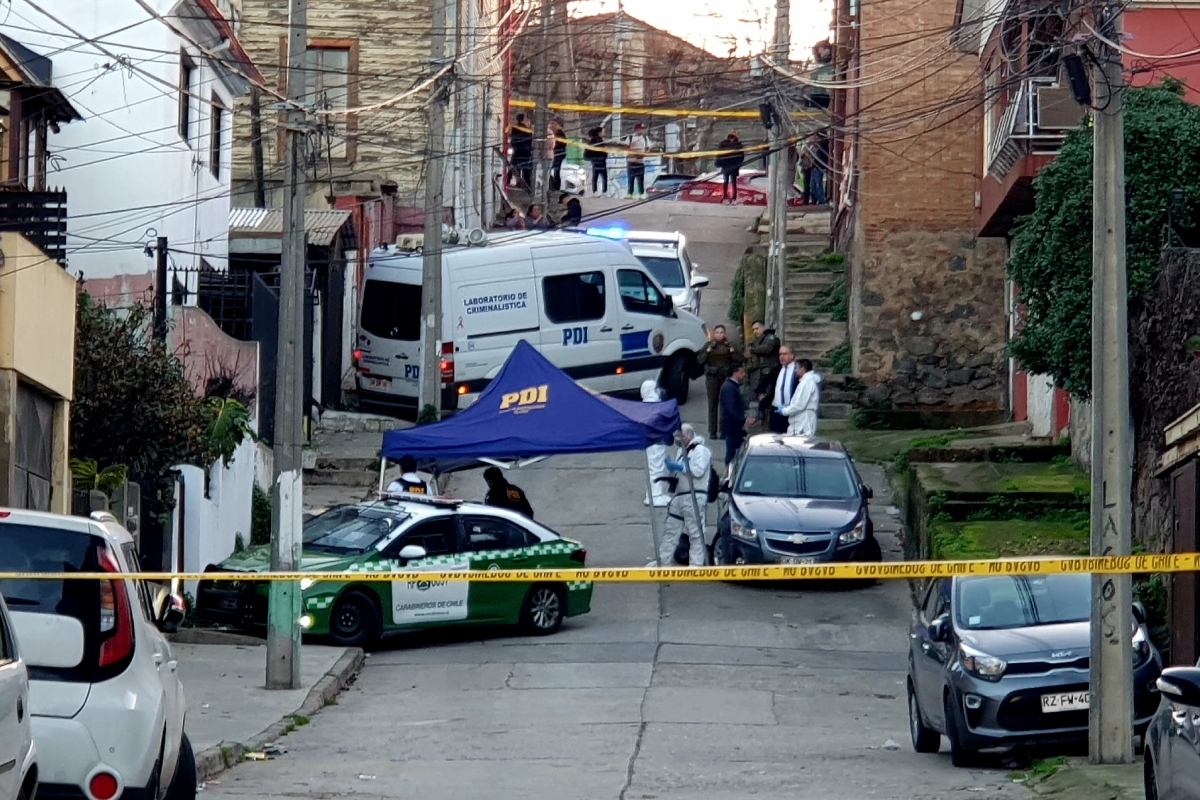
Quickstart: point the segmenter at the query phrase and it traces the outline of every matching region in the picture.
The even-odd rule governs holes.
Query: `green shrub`
[[[253,546],[269,544],[271,540],[271,524],[272,502],[269,494],[257,485],[254,485],[252,493],[250,544]]]
[[[731,296],[728,311],[728,318],[733,321],[740,324],[744,317],[745,301],[745,284],[743,266],[739,265],[734,275],[731,290]]]
[[[810,306],[815,312],[831,314],[833,321],[839,321],[843,322],[848,320],[848,302],[847,279],[843,274],[837,278],[834,282],[817,292],[810,301]]]

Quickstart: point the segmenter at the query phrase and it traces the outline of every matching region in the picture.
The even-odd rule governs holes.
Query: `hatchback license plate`
[[[815,557],[782,557],[782,563],[786,565],[812,565],[818,563]]]
[[[1088,710],[1090,702],[1090,692],[1073,692],[1058,694],[1047,694],[1041,696],[1041,709],[1043,713],[1048,713],[1081,710]]]

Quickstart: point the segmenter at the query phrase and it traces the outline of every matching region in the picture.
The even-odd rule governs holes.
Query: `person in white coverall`
[[[779,412],[788,418],[787,435],[816,436],[817,431],[821,376],[813,368],[812,362],[807,359],[798,359],[795,365],[800,376],[797,386],[788,403]]]
[[[653,497],[654,507],[664,507],[669,504],[670,498],[667,489],[667,480],[666,459],[668,447],[666,443],[658,443],[647,448],[646,453]],[[643,382],[641,386],[641,395],[643,402],[660,402],[662,398],[660,391],[655,380],[650,379]],[[650,505],[651,499],[648,495],[644,500],[644,505]]]
[[[680,445],[675,459],[667,461],[668,470],[677,475],[676,491],[670,502],[663,540],[660,544],[659,565],[666,566],[673,564],[675,551],[685,530],[689,538],[689,566],[697,567],[705,565],[706,543],[703,528],[703,517],[697,518],[696,509],[702,514],[707,502],[708,479],[713,456],[703,437],[697,435],[691,425],[685,423],[676,437]],[[690,471],[693,479],[690,483],[684,473],[685,469]],[[692,494],[694,488],[694,503]]]

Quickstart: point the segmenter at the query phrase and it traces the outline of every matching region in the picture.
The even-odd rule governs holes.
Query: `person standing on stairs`
[[[781,345],[774,329],[768,329],[762,321],[755,321],[752,325],[753,338],[745,353],[748,364],[748,384],[759,408],[759,419],[765,424],[769,423],[771,406],[776,380],[780,366],[779,355]]]

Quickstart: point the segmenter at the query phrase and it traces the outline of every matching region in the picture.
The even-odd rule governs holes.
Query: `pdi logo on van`
[[[518,392],[503,393],[499,410],[521,414],[545,408],[548,401],[548,384],[524,388]]]
[[[652,336],[651,347],[653,353],[658,354],[663,351],[665,344],[665,336],[663,332],[659,331],[655,331]]]

